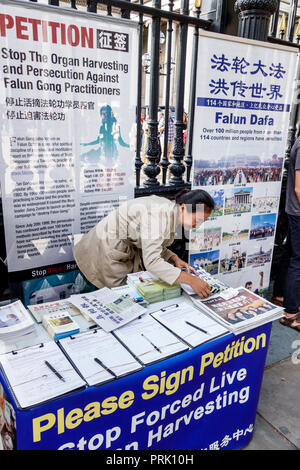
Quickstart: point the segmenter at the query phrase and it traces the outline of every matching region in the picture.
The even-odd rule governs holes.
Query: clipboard
[[[75,392],[85,389],[87,385],[85,381],[80,376],[55,342],[51,341],[13,351],[0,355],[0,368],[10,393],[11,394],[18,409],[29,409],[42,404],[46,403],[59,397],[67,396]]]
[[[189,349],[188,345],[159,323],[149,313],[140,318],[135,320],[129,324],[124,326],[113,332],[113,334],[124,346],[127,349],[145,366],[158,362],[181,353]]]
[[[193,348],[229,333],[228,329],[227,329],[192,305],[189,303],[183,302],[179,304],[173,304],[151,313],[151,316],[163,326],[173,333],[177,337],[191,348]],[[178,317],[176,314],[178,308]]]
[[[79,373],[89,386],[98,386],[116,379],[130,374],[142,369],[143,367],[139,361],[110,333],[106,332],[100,328],[87,331],[59,340],[58,344]]]

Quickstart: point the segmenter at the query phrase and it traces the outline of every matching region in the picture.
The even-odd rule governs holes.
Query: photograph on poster
[[[214,250],[216,251],[202,252],[203,253],[190,254],[189,259],[189,261],[190,265],[194,265],[204,269],[209,273],[212,275],[214,275],[218,273],[219,258],[220,254],[219,250]]]
[[[268,213],[277,211],[279,203],[280,195],[281,183],[273,185],[258,184],[254,186],[253,198],[252,211],[255,213]]]
[[[221,216],[223,215],[224,197],[224,189],[222,188],[218,189],[206,188],[206,191],[210,194],[214,201],[215,205],[214,209],[210,215],[210,219]]]
[[[255,239],[265,238],[274,236],[275,232],[276,224],[276,213],[270,213],[272,214],[253,215],[251,221],[250,234],[249,236],[250,240]]]
[[[207,226],[205,222],[205,226],[201,229],[192,229],[190,235],[190,248],[189,246],[191,252],[195,252],[211,250],[216,249],[220,246],[222,238],[222,230],[221,226]]]
[[[281,180],[283,158],[274,154],[270,156],[264,156],[245,154],[241,154],[224,155],[217,160],[215,156],[209,156],[199,159],[195,158],[194,163],[194,186],[220,185],[235,184],[242,184],[264,182],[277,182]]]
[[[233,244],[240,243],[243,241],[248,239],[250,224],[250,217],[248,214],[244,214],[241,218],[233,215],[225,217],[223,219],[222,243],[228,243]]]
[[[25,281],[22,282],[23,299],[22,299],[25,306],[39,304],[53,301],[59,299],[65,299],[69,297],[73,294],[95,290],[95,287],[90,284],[82,275],[78,270],[68,272],[64,272],[60,274],[45,275],[41,277]]]
[[[238,271],[234,271],[229,275],[225,273],[218,273],[217,278],[224,282],[229,286],[235,288],[238,286],[242,286],[255,293],[263,297],[266,297],[269,287],[269,281],[271,265],[270,263],[266,263],[265,265],[257,266],[250,269],[243,269]]]
[[[246,265],[247,248],[245,242],[244,244],[239,245],[223,247],[223,248],[220,252],[220,262],[219,273],[231,273],[243,269]]]
[[[247,267],[254,267],[263,265],[266,263],[270,263],[272,258],[273,243],[269,243],[268,239],[267,244],[263,241],[260,243],[253,242],[249,242],[248,246],[247,255]]]
[[[253,194],[253,187],[240,187],[238,188],[231,188],[226,190],[224,198],[224,215],[233,214],[243,213],[251,211],[251,207]]]
[[[265,264],[267,265],[256,267],[250,270],[245,270],[241,273],[240,284],[249,290],[263,297],[266,297],[268,290],[269,283],[270,269],[271,269],[270,264]]]

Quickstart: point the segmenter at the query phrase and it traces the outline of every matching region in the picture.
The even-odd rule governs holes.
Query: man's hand
[[[181,268],[179,269],[184,269],[186,270],[188,274],[193,273],[196,275],[197,275],[197,271],[191,266],[187,263],[181,259],[176,255],[175,255],[171,257],[170,260],[174,265],[176,267]]]
[[[206,298],[211,294],[211,290],[209,284],[206,282],[190,274],[182,271],[177,279],[177,282],[190,285],[192,287],[196,294],[197,294],[202,298]]]
[[[206,298],[211,294],[211,290],[209,284],[206,282],[198,278],[194,278],[191,282],[190,284],[194,291],[202,298]]]

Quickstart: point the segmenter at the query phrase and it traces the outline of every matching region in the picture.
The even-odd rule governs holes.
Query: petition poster
[[[26,2],[2,1],[0,7],[0,59],[1,81],[0,90],[1,118],[1,180],[8,267],[9,272],[27,271],[37,267],[65,263],[73,260],[72,249],[74,242],[93,227],[100,219],[126,199],[134,198],[134,131],[136,110],[137,40],[137,27],[132,21],[122,21],[60,8],[58,14],[58,9]]]
[[[201,227],[190,234],[190,262],[201,266],[230,286],[237,287],[241,285],[263,295],[269,284],[270,273],[286,143],[297,61],[297,53],[289,48],[282,48],[253,41],[201,32],[199,43],[193,147],[193,189],[201,188],[210,193],[215,202],[215,209],[212,215]]]

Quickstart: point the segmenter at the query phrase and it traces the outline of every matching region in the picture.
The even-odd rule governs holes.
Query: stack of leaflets
[[[198,308],[205,313],[235,334],[239,334],[243,332],[283,317],[283,308],[273,304],[243,287],[239,287],[235,289],[229,288],[217,294],[213,295],[206,299],[195,298],[191,295],[191,299]]]
[[[1,307],[0,308],[0,340],[9,341],[13,340],[21,336],[32,332],[35,328],[35,324],[33,319],[20,300],[14,302]]]
[[[134,287],[143,298],[149,303],[159,302],[175,298],[181,295],[181,287],[179,283],[175,283],[171,285],[154,277],[149,272],[145,271],[146,272],[140,272],[127,275],[127,281],[130,286]]]
[[[65,337],[78,333],[80,329],[78,325],[72,317],[68,313],[62,312],[56,312],[58,313],[53,313],[43,316],[42,324],[50,336],[56,341]]]
[[[202,268],[197,266],[193,266],[193,267],[197,273],[197,276],[196,274],[191,272],[191,274],[208,283],[210,287],[211,291],[211,294],[215,294],[220,292],[230,287],[220,280],[214,277]],[[181,284],[182,289],[189,295],[196,295],[195,291],[192,288],[192,287],[187,284]]]
[[[43,317],[52,313],[57,313],[62,312],[67,313],[72,316],[79,315],[81,312],[74,306],[71,303],[68,299],[60,299],[62,300],[51,301],[53,302],[40,303],[32,305],[28,305],[27,307],[35,319],[38,323],[42,323]]]

